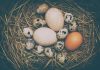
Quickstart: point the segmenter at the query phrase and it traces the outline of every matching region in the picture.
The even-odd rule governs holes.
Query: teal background
[[[76,3],[83,8],[88,11],[92,13],[95,18],[96,26],[100,25],[100,0],[75,0]],[[88,62],[82,65],[80,65],[80,66],[73,69],[71,70],[100,70],[100,42],[99,40],[98,44],[95,45],[96,49],[94,50],[96,50],[96,54],[90,59],[89,60]],[[21,1],[19,0],[0,0],[0,16],[2,16],[10,11],[13,6],[16,2]],[[4,58],[0,58],[0,70],[15,70],[11,64],[5,59],[4,60],[5,56]],[[0,44],[2,39],[3,39],[3,35],[1,35],[2,30],[3,26],[2,22],[1,21],[0,19]],[[1,52],[1,48],[0,50]],[[1,53],[0,55],[2,55]]]

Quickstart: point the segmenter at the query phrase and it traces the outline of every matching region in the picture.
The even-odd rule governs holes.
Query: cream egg
[[[37,13],[42,14],[44,13],[48,10],[49,6],[45,3],[41,4],[37,9]]]
[[[45,17],[45,19],[47,23],[47,24],[52,30],[57,31],[58,31],[63,28],[64,24],[64,17],[62,11],[56,8],[51,8],[46,12]]]
[[[36,42],[37,43],[42,46],[48,46],[53,44],[57,42],[56,32],[55,32],[51,29],[46,27],[43,27],[39,28],[34,32],[33,37]]]

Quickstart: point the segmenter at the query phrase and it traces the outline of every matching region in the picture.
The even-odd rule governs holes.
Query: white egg
[[[64,24],[64,17],[62,11],[56,8],[50,8],[47,12],[45,16],[45,20],[46,20],[48,26],[55,31],[58,31],[63,28]]]
[[[57,42],[57,40],[56,33],[51,29],[46,27],[43,27],[39,28],[34,32],[33,37],[34,39],[39,45],[44,46],[48,46],[53,44]]]

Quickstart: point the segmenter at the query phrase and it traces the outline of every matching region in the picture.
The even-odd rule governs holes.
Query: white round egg
[[[55,31],[58,31],[63,28],[64,24],[64,17],[62,11],[56,8],[50,8],[47,12],[45,16],[45,20],[46,20],[48,26]]]
[[[33,37],[34,39],[39,45],[44,46],[48,46],[53,44],[57,42],[57,40],[56,33],[51,29],[46,27],[43,27],[39,28],[34,32]]]

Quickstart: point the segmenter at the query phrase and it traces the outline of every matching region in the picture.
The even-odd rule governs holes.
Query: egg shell
[[[33,37],[34,39],[39,45],[44,46],[48,46],[53,44],[57,42],[57,40],[56,33],[51,29],[46,27],[43,27],[39,28],[34,32]]]
[[[45,16],[45,20],[46,20],[48,26],[55,31],[58,31],[63,28],[64,24],[64,17],[62,11],[56,8],[50,8],[47,12]]]
[[[65,41],[65,45],[67,49],[73,51],[79,47],[82,43],[83,42],[83,38],[81,34],[78,32],[73,32],[71,33],[67,36],[67,37]]]

